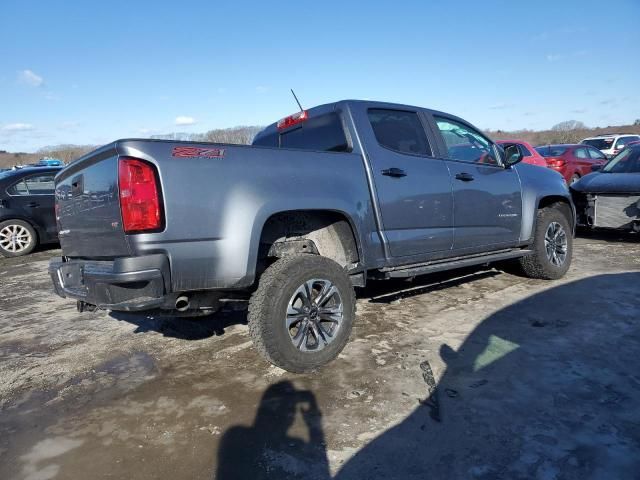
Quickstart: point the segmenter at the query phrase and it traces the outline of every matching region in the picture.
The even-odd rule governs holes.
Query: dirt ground
[[[359,292],[357,324],[351,342],[337,360],[316,374],[293,375],[267,364],[250,345],[243,304],[231,304],[214,317],[197,320],[150,318],[134,314],[76,313],[75,303],[53,295],[46,271],[48,260],[58,250],[44,250],[25,258],[0,260],[0,479],[153,479],[273,478],[344,479],[394,478],[447,479],[639,479],[640,475],[640,244],[638,236],[598,235],[576,239],[574,263],[566,278],[556,282],[534,281],[489,269],[464,270],[405,282],[377,283]]]

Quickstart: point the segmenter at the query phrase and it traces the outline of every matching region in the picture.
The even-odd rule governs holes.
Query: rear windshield
[[[541,147],[536,147],[537,152],[544,157],[555,157],[563,155],[567,151],[567,147],[551,146],[543,146]]]
[[[628,148],[624,150],[616,156],[608,163],[607,163],[603,169],[604,172],[613,173],[640,173],[640,147],[634,147],[632,148]]]
[[[612,146],[613,138],[604,138],[600,139],[590,139],[584,140],[580,143],[587,145],[592,146],[600,150],[610,149]]]
[[[307,120],[299,126],[282,132],[273,132],[266,135],[260,136],[254,140],[253,145],[261,146],[287,148],[322,151],[333,151],[340,152],[349,151],[348,143],[340,117],[337,113],[333,112],[328,114],[312,117]]]

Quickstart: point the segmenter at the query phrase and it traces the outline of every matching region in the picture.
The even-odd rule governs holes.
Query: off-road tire
[[[16,257],[26,255],[32,252],[38,243],[38,237],[34,228],[26,221],[14,219],[16,220],[9,220],[0,222],[0,233],[7,227],[16,226],[20,227],[28,232],[29,236],[29,242],[25,247],[20,249],[19,251],[13,252],[4,248],[0,242],[0,256],[7,257]]]
[[[535,227],[533,243],[531,247],[534,253],[518,260],[520,269],[524,275],[530,278],[553,280],[563,277],[569,269],[571,263],[573,250],[573,230],[561,206],[557,204],[538,210]],[[552,222],[556,222],[560,224],[566,233],[567,245],[567,255],[563,264],[559,266],[554,265],[547,257],[545,243],[545,235],[549,226]]]
[[[261,275],[257,289],[253,294],[249,303],[248,323],[250,335],[257,350],[271,363],[292,373],[301,373],[313,371],[325,365],[337,357],[348,341],[355,316],[355,293],[349,277],[342,267],[331,259],[316,255],[302,254],[281,258],[272,264]],[[309,279],[322,278],[331,281],[339,291],[343,307],[343,316],[341,326],[332,342],[318,352],[301,352],[293,344],[285,323],[287,308],[289,301],[298,287]]]

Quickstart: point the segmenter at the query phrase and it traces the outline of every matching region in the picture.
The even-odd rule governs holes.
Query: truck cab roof
[[[464,120],[447,113],[422,107],[388,102],[351,99],[346,99],[335,102],[321,105],[295,113],[269,125],[257,134],[253,142],[253,146],[260,146],[290,148],[305,148],[324,151],[349,151],[349,139],[343,134],[349,130],[344,123],[344,119],[339,114],[350,109],[356,105],[360,106],[364,104],[367,108],[376,109],[421,111],[457,120],[463,123],[468,123]],[[293,133],[304,122],[307,127],[307,131],[317,129],[317,140],[313,134],[307,134],[303,140],[301,133]],[[287,139],[283,141],[285,134]]]

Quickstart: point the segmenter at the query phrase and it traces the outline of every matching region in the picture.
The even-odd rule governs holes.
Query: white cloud
[[[138,133],[145,135],[150,134],[153,130],[149,128],[139,128],[138,131]]]
[[[32,124],[24,123],[12,123],[14,124],[9,124],[5,125],[1,128],[3,131],[12,132],[26,131],[33,130],[33,126]]]
[[[29,69],[19,71],[19,78],[21,82],[33,87],[40,87],[44,83],[44,79]]]
[[[563,57],[562,55],[556,54],[548,54],[546,57],[547,61],[552,62],[558,61],[562,59]]]
[[[193,117],[187,116],[177,116],[175,120],[175,125],[182,126],[188,125],[192,125],[196,123],[196,121]]]

